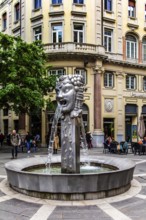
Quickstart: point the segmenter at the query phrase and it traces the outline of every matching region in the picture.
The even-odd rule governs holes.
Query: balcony
[[[100,45],[86,44],[84,43],[82,44],[78,43],[67,42],[63,43],[59,43],[45,44],[44,47],[45,52],[51,60],[54,56],[56,59],[59,55],[59,57],[62,56],[62,58],[69,57],[73,57],[77,58],[77,56],[80,57],[84,58],[86,57],[95,59],[95,58],[99,57],[104,59],[108,56],[105,56],[105,49],[104,47]]]
[[[130,63],[138,64],[138,58],[130,58],[126,57],[126,61]]]
[[[72,15],[81,16],[86,16],[87,12],[86,9],[86,5],[84,4],[74,4],[72,5],[72,9],[71,13]]]
[[[63,4],[51,4],[50,7],[49,16],[59,16],[64,15],[64,8]]]

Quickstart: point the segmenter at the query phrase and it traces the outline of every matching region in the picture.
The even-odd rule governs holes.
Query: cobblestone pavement
[[[134,156],[132,153],[128,153],[128,155],[104,154],[108,157],[112,156],[125,158],[126,157],[134,161],[136,165],[134,176],[130,190],[123,194],[113,197],[104,199],[85,201],[72,201],[74,202],[56,201],[44,200],[23,195],[16,192],[11,189],[8,184],[5,170],[4,165],[6,162],[10,161],[11,155],[8,151],[10,150],[3,151],[2,152],[0,148],[0,220],[76,220],[138,220],[146,220],[146,155],[139,156],[139,155]],[[19,153],[18,157],[23,158],[42,155],[46,154],[47,149],[40,149],[36,154],[32,153],[29,155],[26,153]],[[93,149],[89,150],[89,155],[103,155],[103,149]],[[60,151],[57,156],[60,156]]]

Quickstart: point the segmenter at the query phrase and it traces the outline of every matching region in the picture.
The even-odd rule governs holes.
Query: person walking
[[[14,155],[16,159],[17,157],[18,151],[18,147],[19,147],[21,143],[21,139],[19,134],[15,132],[17,131],[15,130],[13,130],[11,135],[10,142],[11,140],[12,150],[12,159],[14,159]]]
[[[0,129],[0,142],[1,148],[3,146],[4,136],[4,135],[1,131]]]
[[[32,141],[32,137],[28,131],[25,138],[25,140],[27,149],[27,153],[30,153],[30,150]]]

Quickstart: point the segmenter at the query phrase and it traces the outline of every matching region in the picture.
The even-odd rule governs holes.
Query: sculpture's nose
[[[61,90],[60,90],[57,95],[58,100],[59,99],[62,99],[63,95]]]

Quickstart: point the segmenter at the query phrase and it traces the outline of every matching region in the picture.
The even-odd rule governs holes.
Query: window
[[[76,43],[83,43],[84,41],[84,25],[82,24],[74,24],[73,29],[73,41]]]
[[[18,21],[20,18],[20,4],[18,2],[15,6],[15,21]]]
[[[42,4],[41,0],[34,0],[34,9],[37,9],[41,8],[41,2]]]
[[[136,89],[136,77],[133,75],[127,75],[126,78],[126,89]]]
[[[74,74],[78,75],[82,75],[83,77],[84,84],[88,83],[87,82],[87,73],[85,69],[75,69]]]
[[[135,37],[131,35],[127,35],[129,36],[126,36],[126,54],[127,58],[133,59],[137,59],[137,42]]]
[[[128,3],[128,16],[131,17],[135,17],[136,15],[136,6],[135,8],[136,4],[136,1],[134,0],[129,0]]]
[[[143,90],[146,91],[146,77],[143,77]]]
[[[40,26],[38,27],[33,29],[34,33],[34,38],[35,42],[37,40],[42,40],[42,27]]]
[[[104,74],[104,86],[107,87],[113,87],[114,85],[114,77],[113,73],[107,72]]]
[[[54,69],[49,71],[49,75],[54,75],[58,76],[65,75],[65,70],[63,69]]]
[[[53,43],[61,43],[62,42],[63,34],[62,28],[62,24],[53,24],[52,27],[52,37]]]
[[[112,0],[104,0],[104,9],[110,11],[112,11]]]
[[[73,3],[76,4],[84,4],[84,0],[73,0]]]
[[[144,15],[145,13],[145,18],[144,18],[146,22],[146,3],[145,5],[145,11]]]
[[[52,4],[62,4],[62,0],[52,0]]]
[[[112,39],[113,31],[109,29],[105,29],[104,32],[104,42],[105,50],[108,52],[112,52]]]
[[[3,116],[8,116],[8,108],[4,108],[3,111]]]
[[[146,37],[145,37],[142,42],[142,53],[143,61],[146,61]]]
[[[4,31],[7,27],[7,13],[4,13],[2,16],[2,21],[3,29]]]

